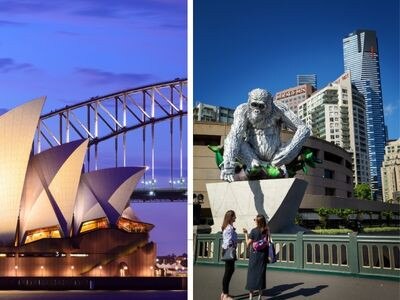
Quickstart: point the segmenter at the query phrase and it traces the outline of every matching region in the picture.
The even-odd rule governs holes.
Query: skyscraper
[[[352,154],[353,161],[352,165],[354,178],[353,182],[356,184],[368,182],[369,178],[368,153],[365,118],[365,107],[364,98],[354,85],[351,84],[349,72],[344,72],[340,77],[312,95],[298,106],[298,115],[306,124],[312,128],[313,135],[320,138],[337,145],[343,148]]]
[[[308,84],[314,87],[315,91],[317,88],[317,75],[315,74],[309,74],[307,75],[297,75],[297,86],[304,85],[304,84]]]
[[[356,30],[343,39],[344,63],[344,70],[351,70],[351,81],[363,95],[365,99],[367,119],[367,128],[370,168],[370,182],[374,200],[381,198],[382,194],[381,174],[380,171],[384,157],[384,152],[386,141],[386,132],[384,120],[383,105],[381,83],[378,44],[375,30]]]
[[[384,202],[393,201],[397,200],[399,203],[400,195],[400,139],[394,141],[389,141],[385,148],[384,161],[381,170],[383,190],[383,198]]]

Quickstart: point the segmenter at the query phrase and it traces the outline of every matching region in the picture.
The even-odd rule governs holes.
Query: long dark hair
[[[258,214],[255,219],[257,226],[257,227],[262,233],[263,234],[269,234],[269,228],[268,226],[265,218],[264,215]]]
[[[225,214],[223,223],[221,227],[222,231],[227,227],[227,225],[231,223],[233,218],[235,217],[235,212],[232,210],[228,210]]]

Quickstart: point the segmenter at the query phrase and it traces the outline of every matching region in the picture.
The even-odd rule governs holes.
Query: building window
[[[221,136],[217,135],[194,135],[193,141],[193,145],[201,146],[205,146],[210,145],[217,146],[221,144]]]
[[[327,151],[325,151],[324,154],[324,160],[325,160],[339,164],[342,164],[342,159],[343,161],[342,157],[339,156]]]
[[[325,187],[325,195],[328,196],[335,196],[335,192],[336,190],[335,188]]]
[[[346,176],[346,183],[349,184],[351,183],[351,179],[350,176]]]
[[[347,192],[347,197],[350,198],[352,197],[352,192],[347,191],[349,192]]]
[[[332,170],[326,169],[324,171],[324,178],[333,179],[334,179],[334,173],[336,173]]]

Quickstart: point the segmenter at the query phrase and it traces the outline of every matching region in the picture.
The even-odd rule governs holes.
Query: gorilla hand
[[[279,149],[273,158],[271,162],[272,165],[278,167],[282,166],[282,165],[290,163],[298,154],[298,151],[294,144],[292,143],[284,147]]]
[[[253,158],[251,164],[251,169],[256,167],[260,167],[262,164],[263,163],[259,160],[255,158]]]
[[[235,165],[237,165],[233,162],[224,162],[224,165],[222,169],[221,170],[220,178],[223,180],[230,182],[232,182],[234,181],[235,169]]]

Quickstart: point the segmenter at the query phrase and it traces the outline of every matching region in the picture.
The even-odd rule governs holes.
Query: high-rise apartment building
[[[383,194],[383,198],[384,202],[392,201],[396,200],[399,201],[400,197],[400,139],[394,141],[390,141],[385,148],[385,152],[383,164],[381,170],[382,182]]]
[[[366,126],[365,107],[364,99],[362,95],[350,81],[350,72],[346,72],[336,80],[312,95],[306,100],[298,106],[298,115],[306,124],[312,128],[313,135],[320,138],[333,143],[343,148],[352,154],[353,158],[353,166],[354,184],[364,183],[369,181],[369,174],[368,151]]]
[[[344,63],[344,69],[351,71],[351,81],[364,96],[366,107],[370,171],[370,181],[374,200],[380,198],[382,189],[380,169],[384,158],[384,150],[386,143],[386,129],[384,121],[383,105],[380,72],[378,44],[375,30],[356,30],[343,39]]]
[[[233,122],[233,119],[234,109],[233,109],[201,103],[199,103],[195,106],[193,114],[194,120],[198,121],[219,122],[223,123],[227,123],[229,124]]]
[[[276,101],[278,101],[284,103],[288,106],[290,110],[297,114],[298,109],[298,105],[307,99],[315,90],[312,86],[308,84],[303,84],[305,85],[302,85],[287,89],[276,93],[274,99]]]
[[[314,89],[317,89],[317,75],[315,74],[309,74],[307,75],[297,75],[297,86],[304,85],[304,84],[308,84],[314,87]]]

